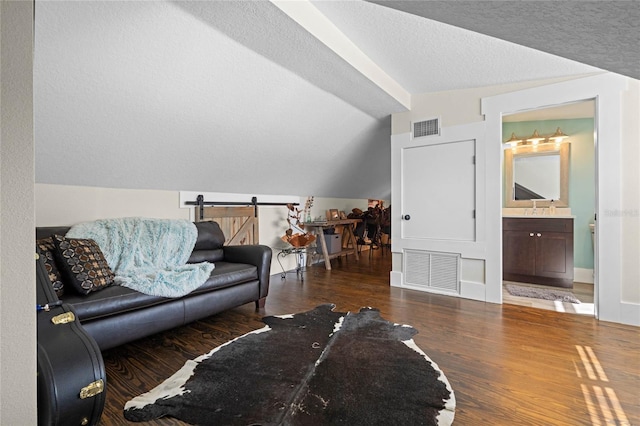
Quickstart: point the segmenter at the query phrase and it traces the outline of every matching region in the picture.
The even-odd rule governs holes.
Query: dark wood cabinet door
[[[511,274],[534,275],[536,270],[536,252],[535,239],[530,232],[522,231],[504,231],[503,236],[503,270],[505,274]]]
[[[555,218],[503,218],[503,279],[510,281],[518,281],[565,287],[572,287],[574,274],[573,247],[573,219]]]
[[[535,275],[545,277],[573,280],[573,239],[571,233],[553,232],[536,233],[536,266]]]

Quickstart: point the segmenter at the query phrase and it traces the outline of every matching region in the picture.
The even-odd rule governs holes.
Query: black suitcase
[[[60,301],[54,291],[41,255],[36,254],[37,338],[37,384],[38,424],[43,426],[64,425],[94,425],[98,423],[104,407],[106,392],[106,376],[102,356],[97,344],[79,323],[71,306]]]

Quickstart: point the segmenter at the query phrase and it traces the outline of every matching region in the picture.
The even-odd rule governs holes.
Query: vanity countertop
[[[549,208],[538,206],[536,214],[532,213],[533,208],[502,208],[502,217],[521,218],[575,218],[575,216],[571,214],[571,208],[567,207],[558,207],[553,215],[549,213]]]
[[[542,215],[525,215],[521,214],[507,215],[503,214],[502,218],[517,218],[540,219],[566,219],[570,218],[573,219],[576,217],[573,215],[550,215],[546,214]]]

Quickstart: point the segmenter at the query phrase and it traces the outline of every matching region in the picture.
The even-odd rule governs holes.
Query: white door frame
[[[501,220],[502,190],[502,115],[579,101],[594,99],[596,103],[595,126],[597,136],[595,140],[596,158],[596,240],[594,266],[594,300],[597,318],[608,321],[620,322],[621,288],[621,232],[619,221],[605,213],[605,209],[619,209],[621,204],[620,184],[621,150],[621,92],[627,88],[627,78],[616,74],[608,73],[485,98],[480,103],[487,127],[487,140],[496,142],[487,144],[487,191],[491,191],[489,198],[492,204],[487,207],[487,232],[493,233],[487,235],[488,249],[499,252],[494,265],[488,264],[486,269],[487,301],[502,303],[502,225]]]

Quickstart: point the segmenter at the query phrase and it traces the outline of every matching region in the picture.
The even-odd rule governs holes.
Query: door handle
[[[534,236],[534,233],[531,233],[529,234],[531,238],[532,237]]]
[[[537,237],[541,237],[541,233],[537,233]]]
[[[406,214],[408,215],[405,215],[404,214],[403,219],[408,221],[409,220],[411,219],[410,215]]]

